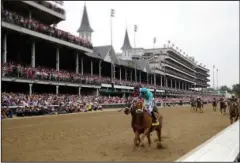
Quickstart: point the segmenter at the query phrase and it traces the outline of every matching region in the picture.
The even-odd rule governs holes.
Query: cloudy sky
[[[115,8],[115,16],[113,19],[113,45],[116,52],[120,52],[126,28],[128,29],[131,44],[133,47],[134,33],[134,24],[138,25],[138,30],[136,34],[136,47],[149,48],[153,48],[153,37],[158,38],[155,47],[162,47],[169,40],[181,49],[187,54],[194,57],[198,62],[206,65],[210,70],[210,85],[212,85],[213,75],[213,64],[218,70],[218,85],[231,85],[239,82],[239,2],[235,1],[210,2],[198,1],[186,2],[174,1],[166,2],[156,1],[152,2],[146,1],[137,2],[125,1],[119,1],[115,2],[107,1],[87,1],[86,4],[90,23],[94,31],[92,36],[93,46],[110,45],[110,10]],[[62,29],[77,35],[76,31],[80,25],[83,11],[84,1],[64,1],[64,7],[66,10],[66,21],[59,23],[58,28]],[[216,71],[215,73],[215,87],[216,85]]]

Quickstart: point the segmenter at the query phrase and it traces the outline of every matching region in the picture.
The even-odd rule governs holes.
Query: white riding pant
[[[148,101],[144,99],[144,105],[147,106],[147,111],[148,111],[150,115],[152,115],[153,107],[153,101]]]

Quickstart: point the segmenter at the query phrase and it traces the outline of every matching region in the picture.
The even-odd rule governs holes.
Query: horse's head
[[[137,101],[135,104],[134,110],[133,111],[137,114],[142,114],[144,111],[144,106],[142,101]]]

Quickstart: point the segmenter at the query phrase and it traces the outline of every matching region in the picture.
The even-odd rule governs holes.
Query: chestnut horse
[[[132,123],[131,123],[133,130],[135,134],[133,150],[134,152],[138,146],[138,140],[140,144],[140,146],[144,146],[144,138],[147,137],[148,141],[148,146],[147,150],[149,150],[151,145],[151,142],[150,133],[155,130],[157,134],[158,139],[157,143],[157,147],[159,148],[162,146],[161,143],[161,139],[162,121],[163,117],[158,113],[155,111],[154,113],[160,123],[153,125],[153,121],[151,115],[145,110],[143,102],[139,101],[138,101],[130,108],[126,108],[124,109],[124,113],[128,115],[130,113],[131,113],[132,119]],[[142,135],[140,139],[140,137],[141,133]]]

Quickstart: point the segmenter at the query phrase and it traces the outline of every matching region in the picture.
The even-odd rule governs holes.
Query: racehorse
[[[215,98],[212,103],[213,109],[213,111],[216,111],[217,107],[217,102]]]
[[[203,114],[203,101],[199,98],[197,98],[196,105],[196,112],[199,108],[201,114],[202,112]]]
[[[151,116],[148,112],[149,111],[145,110],[144,105],[142,101],[137,101],[136,103],[129,108],[128,107],[124,109],[124,112],[127,116],[130,112],[132,117],[132,122],[131,124],[133,131],[135,134],[133,149],[134,152],[137,149],[138,145],[138,141],[140,141],[140,146],[144,146],[144,138],[147,137],[148,141],[148,146],[147,150],[149,150],[151,145],[151,142],[150,133],[155,130],[157,134],[158,139],[157,146],[158,148],[162,147],[161,143],[161,139],[162,123],[163,118],[155,109],[154,113],[158,120],[158,124],[154,125],[153,124],[153,120]],[[141,133],[142,135],[140,139],[140,137]]]
[[[196,102],[193,97],[190,102],[191,104],[192,109],[195,110],[196,110]]]
[[[227,106],[224,100],[222,99],[220,99],[220,110],[221,114],[226,114],[226,108]]]
[[[233,101],[231,101],[230,103],[229,110],[229,115],[231,125],[232,123],[237,121],[239,117],[239,113],[240,115],[239,110],[240,105],[239,102]]]

